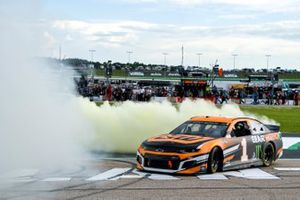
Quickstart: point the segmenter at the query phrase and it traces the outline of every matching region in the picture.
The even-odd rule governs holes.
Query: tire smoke
[[[26,10],[30,5],[17,1],[11,1],[5,0],[6,6],[0,8],[0,23],[1,27],[0,38],[0,90],[1,94],[0,103],[0,173],[10,170],[26,168],[58,167],[64,165],[70,165],[75,160],[79,160],[88,156],[84,151],[91,150],[125,153],[134,153],[141,142],[148,137],[168,132],[191,117],[197,115],[244,116],[248,114],[241,111],[237,105],[224,105],[219,108],[212,104],[203,100],[193,102],[188,100],[180,104],[177,108],[168,102],[159,103],[155,102],[143,103],[126,102],[112,106],[106,102],[100,108],[87,99],[75,97],[73,78],[74,73],[60,65],[39,62],[34,58],[46,43],[40,36],[42,31],[32,25],[32,15],[36,10]]]
[[[78,100],[75,95],[73,79],[74,73],[63,66],[57,64],[43,62],[36,57],[46,42],[39,37],[41,30],[34,26],[34,22],[31,16],[36,11],[35,4],[33,4],[34,10],[30,10],[31,6],[29,2],[7,1],[5,5],[0,7],[0,23],[1,27],[0,38],[0,90],[1,94],[0,103],[0,175],[8,171],[27,168],[48,168],[69,165],[74,161],[78,160],[86,156],[81,144],[88,140],[88,136],[91,131],[88,124],[83,117],[78,107]]]
[[[204,100],[193,101],[187,100],[177,106],[178,108],[166,101],[161,103],[157,102],[142,103],[126,102],[116,105],[110,105],[107,101],[99,107],[85,99],[82,99],[81,105],[83,112],[94,128],[95,130],[95,137],[90,147],[91,149],[100,151],[124,153],[135,153],[140,143],[147,138],[153,136],[170,132],[172,130],[182,123],[194,116],[231,116],[235,117],[246,116],[250,116],[259,119],[264,122],[275,123],[265,117],[255,116],[241,111],[237,104],[225,104],[219,108],[212,103]]]

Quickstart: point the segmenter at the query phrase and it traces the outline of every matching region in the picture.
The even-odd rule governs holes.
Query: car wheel
[[[263,149],[262,160],[264,166],[268,167],[272,165],[274,161],[275,157],[275,150],[274,146],[270,143],[267,143],[264,147]]]
[[[214,173],[218,171],[222,171],[223,160],[221,152],[216,146],[210,153],[208,160],[208,164],[207,171],[209,173]]]

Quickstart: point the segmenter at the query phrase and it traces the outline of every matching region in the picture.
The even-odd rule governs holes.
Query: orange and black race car
[[[279,131],[279,126],[273,125],[266,125],[255,119],[246,117],[235,118],[223,117],[216,117],[206,116],[204,117],[194,117],[184,123],[169,133],[148,139],[139,146],[137,153],[137,168],[140,170],[165,173],[188,174],[192,174],[202,172],[212,173],[225,170],[250,167],[259,165],[270,166],[277,159],[281,156],[283,152],[281,134]]]

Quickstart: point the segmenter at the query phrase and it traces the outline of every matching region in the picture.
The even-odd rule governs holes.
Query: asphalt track
[[[265,168],[254,168],[225,172],[212,175],[174,176],[159,174],[145,174],[135,171],[134,166],[134,158],[104,158],[91,160],[83,165],[73,166],[69,168],[52,170],[53,171],[40,171],[32,169],[15,172],[17,176],[11,177],[8,183],[2,184],[0,192],[0,199],[65,199],[69,200],[84,199],[300,199],[300,160],[283,159],[276,162],[273,167]]]
[[[211,175],[202,174],[187,176],[175,176],[162,174],[144,173],[135,170],[135,159],[133,155],[129,155],[95,154],[94,159],[86,160],[82,161],[78,164],[67,167],[55,169],[20,169],[0,175],[0,199],[3,200],[41,200],[64,199],[68,200],[87,199],[91,200],[98,199],[204,199],[300,199],[300,153],[299,149],[293,150],[285,149],[283,159],[278,160],[273,166],[268,168],[262,167],[223,172]]]

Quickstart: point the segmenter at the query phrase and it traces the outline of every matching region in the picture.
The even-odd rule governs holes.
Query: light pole
[[[95,49],[91,49],[89,50],[91,58],[91,62],[93,62],[94,51],[95,52],[97,51]]]
[[[128,57],[128,62],[130,65],[131,58],[131,53],[132,55],[133,51],[127,51]]]
[[[265,55],[267,59],[267,72],[269,69],[269,60],[271,56],[272,55]]]
[[[184,60],[184,47],[182,44],[181,53],[181,65],[183,68]]]
[[[271,105],[273,105],[274,97],[274,86],[275,82],[274,79],[274,75],[272,71],[271,73],[271,82],[272,86],[271,91]],[[272,55],[269,54],[265,55],[267,60],[267,74],[269,74],[269,61],[271,56]]]
[[[202,53],[198,53],[195,55],[198,55],[198,64],[199,68],[202,66],[200,65],[201,63],[201,55],[204,55]]]
[[[233,58],[233,67],[235,71],[235,69],[236,65],[235,67],[236,63],[236,57],[239,55],[237,54],[232,54]]]
[[[168,53],[162,53],[164,57],[164,66],[166,66],[166,61]]]
[[[62,53],[62,48],[60,44],[59,46],[59,60],[61,63],[62,57],[61,58]]]
[[[94,53],[95,52],[97,51],[94,49],[89,49],[90,54],[91,58],[91,62],[93,63]],[[93,77],[94,73],[94,68],[93,70],[91,66],[90,69],[91,67],[91,77]]]

